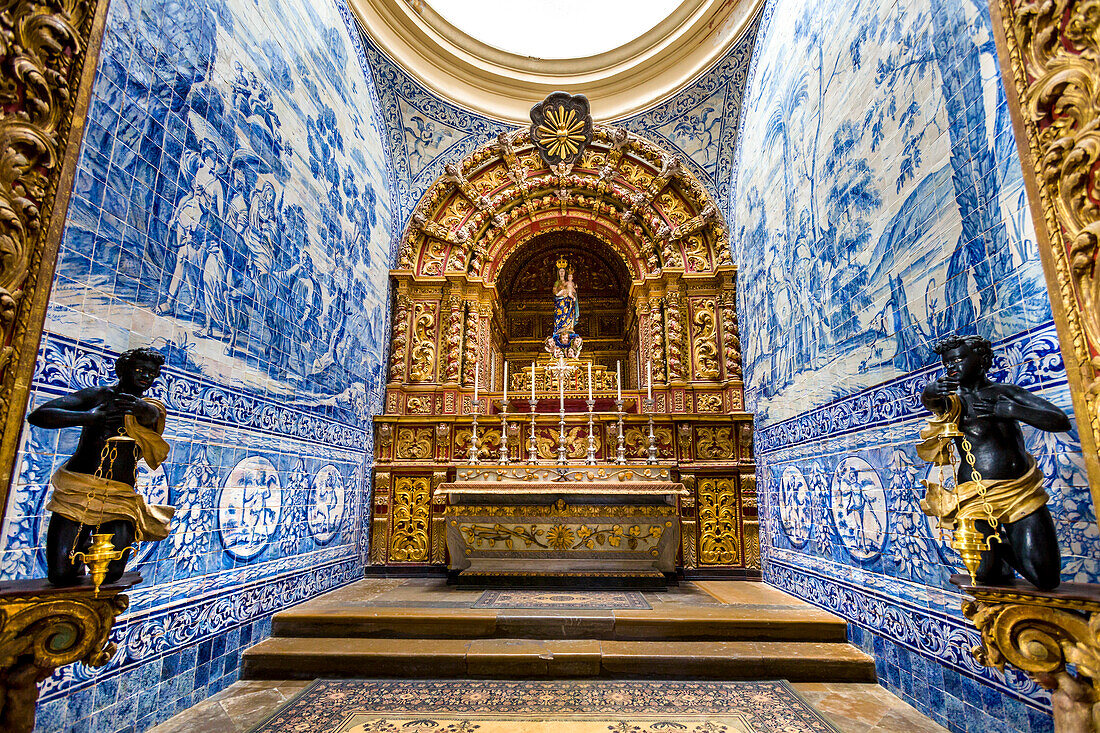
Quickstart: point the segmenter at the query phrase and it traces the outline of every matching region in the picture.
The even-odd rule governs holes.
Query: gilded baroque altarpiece
[[[588,446],[588,365],[592,367],[595,459],[604,466],[615,460],[618,438],[614,401],[619,370],[624,408],[623,446],[627,463],[644,465],[649,452],[646,370],[652,377],[654,432],[658,461],[674,466],[675,478],[690,490],[673,508],[682,533],[678,562],[681,567],[760,568],[751,418],[744,410],[740,341],[735,303],[736,271],[730,259],[727,227],[707,191],[675,156],[624,130],[597,124],[573,162],[545,163],[527,130],[508,133],[450,166],[419,202],[400,245],[398,268],[391,271],[395,296],[385,413],[376,418],[376,478],[372,518],[371,563],[443,563],[446,499],[435,496],[436,486],[455,480],[456,470],[470,461],[475,374],[478,379],[479,415],[477,455],[484,463],[499,463],[503,437],[511,464],[527,463],[531,449],[540,463],[553,463],[558,449],[560,395],[567,403],[564,432],[568,462],[584,462]],[[577,277],[580,307],[576,330],[584,339],[584,351],[561,385],[543,344],[553,324],[552,281],[563,257]],[[504,361],[509,363],[508,402],[504,403]],[[531,422],[532,378],[538,407]]]

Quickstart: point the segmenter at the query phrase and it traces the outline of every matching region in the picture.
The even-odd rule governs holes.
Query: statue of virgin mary
[[[564,257],[559,257],[556,263],[558,276],[553,289],[554,293],[555,307],[553,333],[545,342],[546,351],[555,357],[576,358],[581,351],[582,339],[574,330],[579,316],[579,303],[573,278],[573,271]]]

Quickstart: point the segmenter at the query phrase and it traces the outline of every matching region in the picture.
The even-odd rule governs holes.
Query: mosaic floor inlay
[[[424,731],[463,733],[547,733],[564,729],[584,733],[615,731],[646,733],[673,730],[695,733],[838,733],[838,729],[822,717],[784,681],[738,682],[657,681],[591,681],[387,680],[318,680],[269,718],[253,729],[252,733],[297,733],[306,729],[314,733],[418,733]]]
[[[640,592],[632,591],[576,591],[489,590],[484,592],[472,607],[494,609],[560,609],[617,610],[621,609],[640,610],[650,610],[651,606]]]

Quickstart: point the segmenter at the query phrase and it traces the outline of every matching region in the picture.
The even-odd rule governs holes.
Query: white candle
[[[503,384],[503,401],[507,403],[508,397],[508,363],[505,359],[503,369],[504,367]]]
[[[590,361],[588,364],[588,398],[590,401],[593,399],[592,384],[592,365]]]
[[[616,375],[617,397],[620,402],[622,398],[621,393],[621,362],[617,360],[616,367]]]
[[[478,399],[478,393],[479,371],[479,363],[475,362],[475,367],[474,390],[474,402],[476,403]]]
[[[651,362],[647,362],[646,366],[647,366],[646,374],[647,380],[647,396],[649,400],[652,400],[652,394],[651,371]]]
[[[532,411],[534,410],[535,394],[535,367],[536,365],[534,361],[531,364],[531,393]]]

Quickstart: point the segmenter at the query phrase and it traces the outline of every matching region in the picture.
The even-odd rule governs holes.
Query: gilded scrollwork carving
[[[630,426],[624,432],[626,451],[629,456],[636,457],[645,457],[648,444],[648,432],[646,428]],[[673,453],[673,432],[671,427],[659,426],[654,429],[658,450],[659,457],[671,457]]]
[[[413,382],[430,382],[434,379],[436,348],[435,340],[436,332],[435,327],[436,323],[435,308],[433,303],[416,302],[413,309],[412,344],[410,355],[411,359],[409,379]]]
[[[666,381],[664,349],[664,324],[662,313],[661,302],[659,298],[651,298],[649,302],[649,317],[650,339],[652,371],[652,378],[655,383],[660,383]]]
[[[0,162],[0,437],[0,506],[5,501],[41,330],[83,127],[72,124],[86,112],[107,4],[86,0],[50,3],[8,0],[0,13]]]
[[[44,590],[0,596],[0,729],[14,733],[30,733],[34,728],[38,686],[59,667],[80,662],[90,667],[101,667],[108,663],[117,648],[108,638],[117,616],[129,607],[128,597],[120,593],[122,588],[106,586],[94,597],[91,587]],[[132,584],[141,580],[135,573],[122,576]],[[18,581],[17,585],[30,585],[37,581]]]
[[[696,378],[704,380],[718,380],[720,375],[717,341],[717,327],[716,304],[714,299],[701,299],[694,302],[694,313],[692,320],[695,330],[693,345],[696,373]]]
[[[397,476],[394,481],[393,497],[391,505],[392,524],[388,558],[392,562],[428,562],[430,546],[429,529],[430,505],[430,482],[427,476]]]
[[[462,327],[463,323],[462,300],[458,295],[451,295],[447,302],[449,312],[447,330],[445,340],[442,346],[444,375],[443,381],[447,383],[457,383],[459,378],[459,369],[463,347],[462,338]]]
[[[732,429],[728,427],[698,427],[696,431],[697,436],[696,445],[697,458],[713,460],[736,460],[736,452]]]
[[[970,651],[980,664],[1002,670],[1009,664],[1023,671],[1040,685],[1050,690],[1056,731],[1072,731],[1076,733],[1093,733],[1100,722],[1100,686],[1100,605],[1092,594],[1082,597],[1069,593],[1035,595],[1025,590],[976,586],[963,588],[975,598],[964,600],[962,607],[963,613],[980,632],[982,643]]]
[[[410,317],[409,303],[407,298],[400,296],[396,299],[395,310],[393,320],[393,334],[391,344],[390,373],[390,382],[401,382],[406,376],[405,371],[407,352],[409,323]]]
[[[478,333],[478,311],[475,304],[470,304],[467,309],[466,316],[466,322],[463,341],[463,367],[462,372],[463,378],[462,383],[467,386],[473,386],[475,374],[475,365],[477,361]]]
[[[388,523],[389,517],[388,510],[390,495],[390,478],[391,474],[387,471],[377,471],[374,476],[373,511],[371,530],[370,563],[375,564],[384,564],[386,560],[387,549]]]
[[[1012,104],[1018,141],[1021,146],[1025,177],[1034,180],[1039,199],[1031,202],[1047,281],[1071,387],[1082,446],[1094,501],[1100,500],[1100,276],[1100,205],[1100,181],[1094,173],[1100,158],[1096,129],[1100,121],[1100,5],[1094,0],[999,0],[991,5],[999,18],[997,38],[1008,95]]]
[[[432,429],[428,427],[402,427],[397,431],[396,450],[397,458],[401,460],[420,460],[432,458]]]
[[[743,524],[744,550],[744,561],[745,567],[757,570],[761,570],[759,527],[759,520],[754,520],[744,519]]]
[[[743,375],[742,364],[741,348],[735,302],[735,293],[731,290],[722,293],[719,297],[720,314],[722,327],[722,342],[727,378],[741,379]]]
[[[671,380],[682,380],[686,379],[683,344],[684,333],[680,298],[675,295],[671,295],[666,298],[665,308],[666,328],[666,344],[669,378]]]
[[[740,514],[735,483],[729,479],[706,478],[698,481],[698,518],[700,539],[699,544],[699,560],[701,565],[723,565],[740,564]]]

